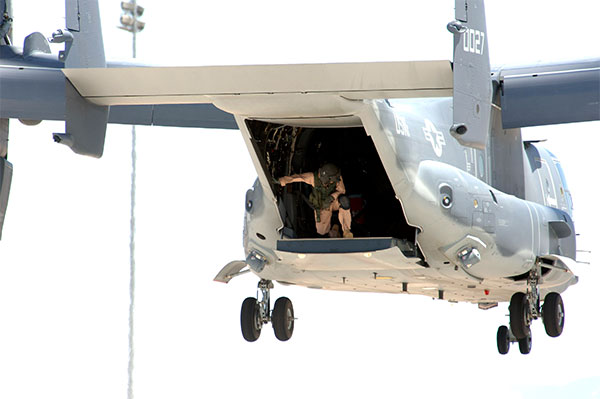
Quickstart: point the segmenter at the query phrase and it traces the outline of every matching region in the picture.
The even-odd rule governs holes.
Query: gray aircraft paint
[[[490,81],[490,67],[484,3],[465,0],[455,0],[455,20],[449,23],[447,28],[454,35],[453,70],[454,89],[453,96],[453,121],[451,131],[452,135],[462,144],[469,147],[483,149],[486,145],[488,134],[492,96],[492,85]]]
[[[483,179],[485,172],[478,176],[477,168],[471,168],[471,173],[467,172],[468,164],[463,156],[465,149],[447,133],[450,122],[450,99],[424,100],[430,108],[440,107],[438,115],[443,116],[445,110],[446,120],[438,119],[431,121],[444,137],[443,156],[438,157],[422,132],[428,125],[423,118],[411,113],[420,108],[420,100],[405,103],[405,108],[391,108],[393,115],[401,111],[408,124],[410,136],[396,132],[392,133],[386,132],[388,140],[378,140],[375,126],[385,126],[385,124],[364,125],[378,147],[394,142],[395,162],[383,161],[389,176],[395,176],[392,182],[410,223],[421,228],[419,241],[426,255],[430,254],[428,261],[447,261],[440,254],[440,248],[449,247],[448,237],[478,236],[484,241],[495,244],[500,255],[488,271],[497,270],[505,276],[519,274],[525,269],[530,269],[536,256],[552,253],[548,243],[553,231],[532,229],[539,224],[547,226],[548,221],[563,221],[571,227],[572,233],[563,245],[563,255],[575,258],[575,235],[569,214],[545,206],[542,195],[530,199],[539,203],[524,201],[496,190]],[[453,205],[446,210],[441,204],[439,189],[441,185],[451,186],[454,196]],[[554,169],[554,165],[532,170],[526,181],[531,182],[530,197],[542,190],[535,190],[535,181],[540,179],[540,173],[543,169],[549,173]],[[373,103],[380,118],[390,112],[390,107],[384,101]],[[505,258],[526,250],[520,261],[508,262]],[[513,271],[502,270],[508,263],[519,264]],[[477,151],[476,158],[483,157],[483,152]],[[559,198],[554,185],[552,195]],[[385,150],[378,148],[378,152],[385,154]],[[390,104],[398,104],[396,99]],[[527,248],[526,243],[534,243]]]
[[[502,114],[502,120],[504,128],[534,126],[552,124],[558,121],[562,123],[579,121],[598,120],[600,116],[600,59],[580,61],[576,63],[563,63],[515,68],[503,68],[495,72],[496,80],[502,83],[502,94],[501,98]]]
[[[1,236],[7,209],[11,183],[12,183],[13,165],[7,160],[8,148],[9,126],[10,125],[8,117],[0,116],[0,236]],[[12,40],[12,8],[10,0],[0,0],[0,50],[3,48],[8,48]],[[0,110],[2,107],[2,101],[0,96]],[[0,89],[3,88],[2,83],[0,83]]]

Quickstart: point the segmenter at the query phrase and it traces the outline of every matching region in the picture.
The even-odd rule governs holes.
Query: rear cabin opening
[[[371,138],[367,134],[363,127],[330,128],[298,127],[254,120],[246,120],[251,135],[252,141],[262,167],[271,182],[271,188],[275,194],[284,225],[283,234],[284,238],[324,238],[317,234],[315,227],[315,215],[308,199],[313,187],[304,183],[292,183],[282,187],[275,183],[276,179],[283,176],[317,171],[324,163],[333,163],[340,168],[346,191],[351,203],[352,223],[351,229],[355,237],[392,237],[398,239],[405,255],[418,256],[418,249],[415,243],[417,229],[407,224],[400,202],[397,198]],[[332,224],[339,223],[336,211],[332,218]]]

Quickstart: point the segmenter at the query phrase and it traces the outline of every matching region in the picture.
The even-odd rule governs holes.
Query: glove
[[[339,204],[340,202],[340,207],[345,210],[349,210],[350,208],[350,200],[348,196],[341,194],[338,198]]]

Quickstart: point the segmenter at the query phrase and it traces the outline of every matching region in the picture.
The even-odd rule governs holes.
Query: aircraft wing
[[[97,157],[102,155],[106,123],[223,128],[238,128],[232,114],[275,119],[282,118],[301,120],[326,117],[332,122],[337,116],[346,117],[354,114],[356,100],[380,98],[452,96],[453,83],[451,61],[432,61],[320,64],[180,67],[122,66],[61,68],[56,62],[43,67],[32,65],[11,65],[12,57],[5,57],[5,65],[0,66],[0,85],[3,93],[0,106],[0,118],[17,118],[23,120],[66,120],[66,133],[54,133],[55,141],[66,144],[77,153]]]
[[[600,120],[600,58],[596,59],[561,63],[498,69],[492,73],[500,87],[500,98],[502,110],[502,120],[504,129],[523,127],[563,123]]]
[[[0,66],[0,87],[2,94],[0,98],[0,118],[15,118],[34,121],[45,120],[65,120],[67,104],[65,100],[66,92],[65,76],[61,71],[62,66],[56,62],[46,61],[39,54],[36,58],[44,61],[48,64],[41,67],[37,65],[5,65],[14,57],[18,62],[23,60],[12,54],[12,48],[5,46],[0,46],[0,58],[5,64]],[[209,104],[166,105],[150,104],[151,105],[114,106],[110,108],[107,123],[166,126],[238,129],[233,116]]]
[[[335,96],[350,100],[381,98],[452,96],[452,69],[449,61],[417,61],[409,62],[349,63],[326,64],[265,65],[181,67],[65,68],[63,73],[83,98],[97,106],[160,104],[191,104],[214,103],[218,106],[226,103],[228,98],[234,97],[238,106],[241,98],[248,99],[251,104],[271,96],[291,96],[299,99],[303,96]],[[219,106],[230,112],[247,114],[242,110],[225,106]]]

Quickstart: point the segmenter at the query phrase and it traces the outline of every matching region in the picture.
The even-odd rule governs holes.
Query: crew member
[[[309,201],[315,212],[316,229],[318,234],[323,235],[329,234],[330,237],[339,237],[339,231],[332,229],[331,222],[332,213],[338,210],[338,217],[341,225],[344,238],[354,238],[351,229],[351,220],[350,203],[348,198],[345,194],[345,188],[339,168],[333,164],[328,163],[319,168],[318,172],[311,172],[282,177],[277,180],[281,186],[295,182],[301,182],[312,185],[313,189],[309,197]]]

